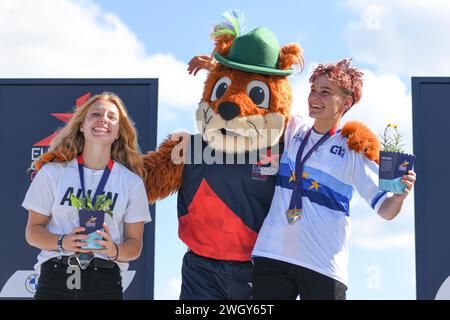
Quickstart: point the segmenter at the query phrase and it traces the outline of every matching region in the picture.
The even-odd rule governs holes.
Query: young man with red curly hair
[[[350,60],[343,60],[339,63],[317,66],[310,77],[311,89],[308,99],[309,116],[315,119],[312,126],[299,116],[292,116],[285,133],[285,149],[281,158],[276,187],[270,210],[261,229],[252,254],[254,264],[253,283],[254,299],[296,299],[299,294],[301,299],[345,299],[347,287],[348,239],[350,232],[350,201],[355,189],[382,218],[391,220],[398,214],[415,181],[415,173],[411,171],[401,179],[407,188],[404,194],[392,194],[378,190],[378,166],[373,160],[377,161],[379,146],[370,146],[374,152],[373,156],[357,152],[348,146],[345,131],[338,135],[342,116],[361,99],[362,72],[352,66]]]

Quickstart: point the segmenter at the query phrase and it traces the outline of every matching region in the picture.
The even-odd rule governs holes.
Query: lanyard
[[[92,205],[95,205],[97,195],[99,195],[103,193],[104,192],[104,188],[108,179],[114,164],[114,162],[111,158],[110,160],[107,167],[105,168],[94,196],[92,198]],[[84,180],[84,161],[82,155],[79,155],[77,158],[79,173],[83,197],[86,197],[85,185]]]
[[[315,150],[332,136],[336,133],[336,129],[334,128],[329,131],[324,135],[320,139],[306,154],[302,159],[303,154],[305,147],[313,129],[312,126],[306,134],[300,146],[296,156],[294,176],[295,178],[294,183],[294,187],[290,202],[289,210],[287,210],[288,220],[290,224],[290,218],[294,219],[291,223],[295,222],[296,218],[302,213],[302,198],[303,188],[302,177],[303,173],[304,165],[307,160]]]

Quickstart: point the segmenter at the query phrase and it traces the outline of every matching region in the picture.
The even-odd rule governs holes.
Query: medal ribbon
[[[105,168],[94,196],[92,198],[92,204],[94,207],[96,200],[96,196],[101,194],[104,192],[104,188],[108,179],[114,164],[114,162],[111,158],[110,160],[107,167]],[[84,179],[84,161],[82,155],[79,155],[77,158],[79,173],[83,197],[86,198],[86,195]]]
[[[92,198],[92,205],[95,206],[96,201],[96,197],[104,192],[104,188],[114,165],[114,162],[111,158],[110,160],[106,168],[105,168],[94,196]],[[84,179],[84,161],[82,155],[79,155],[77,158],[79,173],[82,192],[84,198],[86,198],[86,195]],[[80,266],[84,269],[89,264],[93,257],[90,253],[79,253],[78,259]]]
[[[324,135],[320,139],[307,153],[302,159],[303,154],[305,147],[313,129],[314,128],[310,128],[306,134],[300,146],[296,156],[295,167],[295,174],[294,187],[289,206],[289,210],[298,209],[302,210],[302,200],[303,188],[302,177],[304,165],[307,160],[315,150],[332,136],[336,133],[336,129],[334,128],[329,131]]]

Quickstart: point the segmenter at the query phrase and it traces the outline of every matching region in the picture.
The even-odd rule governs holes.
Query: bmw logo
[[[28,276],[25,281],[25,287],[29,293],[34,294],[36,293],[37,285],[38,287],[38,282],[39,274],[35,273],[33,273]]]

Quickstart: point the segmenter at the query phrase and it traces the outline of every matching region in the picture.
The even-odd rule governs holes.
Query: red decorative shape
[[[32,145],[35,147],[44,147],[49,146],[51,142],[56,136],[60,131],[59,129],[58,131],[57,131],[53,133],[49,136],[45,138],[34,144]]]
[[[51,142],[55,137],[61,130],[60,128],[59,130],[58,130],[47,137],[34,144],[33,145],[33,146],[40,147],[45,147],[49,146]],[[64,123],[68,123],[72,117],[74,113],[51,113],[51,115],[59,120],[63,121]],[[90,92],[76,99],[76,106],[77,108],[83,104],[90,98],[91,94]]]
[[[244,223],[218,196],[212,189],[207,182],[203,179],[188,209],[188,213],[179,218],[179,237],[193,252],[202,256],[220,260],[247,261],[251,260],[251,254],[257,237],[257,233],[247,227]]]
[[[91,93],[90,92],[76,99],[76,106],[77,108],[84,104],[87,100],[88,101],[91,96]]]

